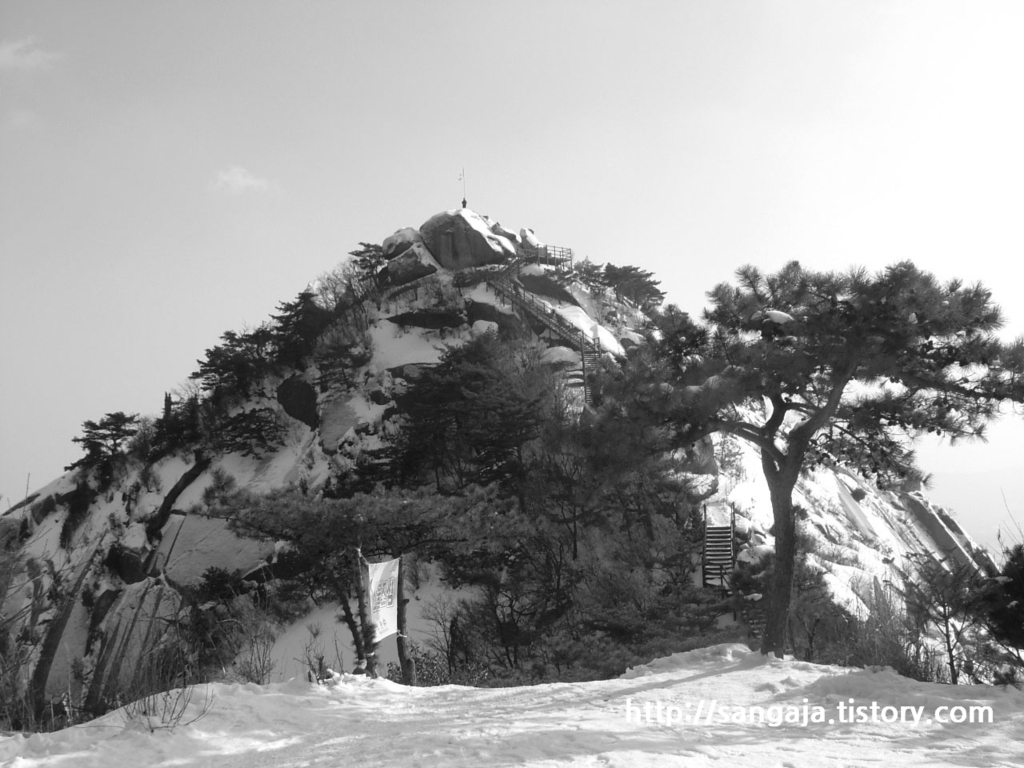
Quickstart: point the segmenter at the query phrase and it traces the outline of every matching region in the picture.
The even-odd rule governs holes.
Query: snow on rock
[[[494,307],[494,309],[508,315],[514,315],[514,310],[509,305],[502,302],[495,295],[492,289],[485,284],[481,283],[474,286],[469,290],[463,292],[463,295],[467,301],[472,304],[485,304]]]
[[[581,308],[576,306],[552,306],[550,302],[546,302],[557,313],[591,339],[596,340],[604,351],[613,353],[618,356],[624,356],[626,352],[610,330],[600,325]]]
[[[509,241],[514,247],[519,246],[522,242],[522,236],[504,227],[498,222],[494,222],[489,229],[496,235],[502,237]]]
[[[349,403],[349,397],[345,395],[340,395],[324,403],[321,410],[320,439],[323,450],[330,455],[337,451],[338,445],[350,430],[358,424],[359,420],[358,416]]]
[[[435,273],[439,271],[441,267],[427,248],[422,242],[416,242],[389,261],[387,267],[388,282],[393,286],[403,286]]]
[[[709,664],[738,661],[746,658],[753,653],[747,645],[736,643],[722,644],[674,654],[654,660],[647,664],[628,669],[619,679],[634,679],[658,674],[679,672],[698,669]]]
[[[496,322],[485,320],[477,320],[470,326],[470,334],[473,336],[480,336],[489,333],[497,333],[499,326]]]
[[[423,239],[421,233],[417,230],[411,227],[407,227],[398,230],[383,241],[382,246],[383,255],[388,259],[391,260],[401,255],[411,248],[417,245],[423,245]]]
[[[418,364],[436,364],[440,359],[442,348],[421,329],[403,330],[392,323],[380,323],[370,327],[368,332],[372,340],[374,352],[374,361],[378,366],[389,369],[413,363]]]
[[[528,228],[522,228],[520,231],[520,237],[524,244],[534,249],[540,250],[546,246],[537,238],[533,230]]]
[[[640,334],[629,330],[625,330],[620,333],[619,341],[624,347],[629,346],[635,346],[644,343],[644,337]]]
[[[232,573],[238,571],[246,572],[252,570],[274,552],[273,543],[240,537],[229,529],[228,521],[193,512],[189,514],[173,514],[163,530],[163,538],[157,551],[156,566],[176,584],[193,585],[200,583],[205,571],[213,565]]]
[[[570,365],[579,366],[581,363],[581,358],[579,352],[562,346],[552,346],[543,351],[542,358],[543,362],[552,365]]]

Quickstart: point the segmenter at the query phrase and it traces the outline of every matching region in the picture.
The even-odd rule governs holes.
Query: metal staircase
[[[708,522],[707,505],[704,506],[704,536],[702,558],[702,582],[705,587],[718,587],[729,590],[729,578],[735,566],[734,536],[735,526],[735,512],[730,510],[730,522],[726,524],[717,523],[710,526]]]
[[[524,253],[486,281],[498,296],[509,302],[516,310],[548,330],[551,334],[571,348],[580,352],[582,361],[581,368],[571,372],[567,383],[571,386],[583,386],[585,402],[592,404],[592,394],[588,380],[590,371],[596,370],[603,351],[599,341],[586,334],[524,288],[515,278],[522,266],[534,260],[530,253]],[[545,250],[551,250],[553,246],[547,246]]]

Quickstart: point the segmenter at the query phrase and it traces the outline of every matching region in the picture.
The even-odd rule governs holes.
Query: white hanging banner
[[[400,567],[400,559],[394,559],[385,562],[368,564],[369,574],[370,622],[375,626],[374,640],[378,641],[397,632],[397,590]]]

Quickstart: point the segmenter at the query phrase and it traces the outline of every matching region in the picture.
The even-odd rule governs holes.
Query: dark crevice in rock
[[[314,387],[297,375],[286,380],[277,388],[277,399],[287,415],[306,424],[312,429],[316,429],[319,423],[317,411],[317,396]]]
[[[54,659],[61,646],[65,630],[82,588],[85,579],[89,572],[89,559],[86,558],[71,590],[65,594],[48,627],[32,677],[31,688],[33,699],[33,706],[37,717],[42,717],[46,701],[46,685]]]
[[[463,313],[447,309],[437,310],[418,310],[407,312],[387,318],[391,322],[397,325],[434,329],[453,328],[462,326],[466,321],[466,317]]]
[[[197,451],[196,456],[196,464],[182,475],[182,476],[172,488],[157,511],[146,523],[146,533],[150,541],[157,539],[161,530],[169,518],[174,505],[181,493],[199,477],[212,463],[212,459],[201,456]]]

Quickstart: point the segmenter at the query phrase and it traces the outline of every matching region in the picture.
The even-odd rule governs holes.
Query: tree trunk
[[[795,515],[792,502],[792,494],[797,474],[790,479],[779,472],[769,472],[767,468],[765,472],[769,487],[773,510],[775,546],[775,560],[769,589],[765,630],[760,650],[763,655],[773,654],[780,659],[784,657],[786,633],[794,578],[796,547],[796,536]]]
[[[371,677],[376,677],[376,645],[374,637],[375,631],[373,626],[369,621],[366,598],[366,583],[363,577],[363,559],[361,551],[357,549],[354,563],[358,613],[364,648],[364,660],[366,667],[366,674]]]
[[[406,608],[408,601],[405,597],[404,586],[405,577],[403,556],[399,555],[399,568],[396,593],[397,601],[397,625],[398,629],[397,642],[397,648],[403,683],[407,685],[417,685],[415,662],[409,654],[407,628]]]
[[[945,642],[951,681],[953,685],[958,685],[958,670],[952,636],[953,630],[948,613],[944,610],[942,617],[943,623],[941,629]]]
[[[348,594],[342,594],[339,590],[339,597],[344,621],[349,629],[353,639],[353,646],[356,653],[357,659],[365,659],[365,652],[359,627],[352,612]]]

